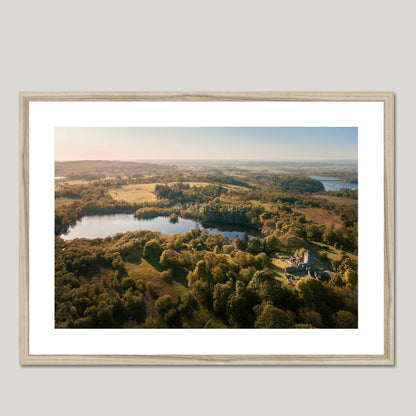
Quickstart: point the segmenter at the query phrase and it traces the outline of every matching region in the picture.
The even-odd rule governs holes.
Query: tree
[[[306,306],[311,307],[321,302],[325,299],[325,288],[320,281],[313,278],[303,278],[296,284],[296,289],[300,296],[303,300]]]
[[[344,276],[344,280],[354,286],[358,284],[358,274],[356,270],[353,270],[349,269],[345,271]]]
[[[273,302],[277,299],[279,290],[280,288],[280,284],[277,280],[273,280],[271,281],[265,281],[261,283],[258,291],[258,295],[260,299],[260,300],[264,300],[268,301]]]
[[[332,288],[337,287],[341,287],[343,286],[343,282],[342,278],[338,275],[334,275],[330,280],[329,279],[328,286]]]
[[[155,287],[152,282],[150,282],[150,281],[146,283],[146,289],[149,293],[152,298],[157,298],[158,295],[155,289]]]
[[[191,288],[191,292],[202,305],[208,308],[212,308],[212,291],[208,283],[204,281],[198,280],[192,284]]]
[[[270,259],[267,255],[266,253],[262,252],[263,253],[259,253],[256,257],[257,268],[261,269],[267,266],[271,263]]]
[[[176,223],[178,222],[178,215],[176,213],[172,213],[169,218],[169,220],[170,222],[175,224]]]
[[[144,299],[142,293],[138,296],[132,294],[130,290],[125,293],[124,299],[124,307],[128,313],[132,315],[137,321],[141,322],[145,320],[146,316],[146,307]]]
[[[193,273],[195,277],[196,281],[197,280],[205,281],[208,280],[209,275],[206,264],[204,260],[200,260],[196,265],[196,266]]]
[[[273,302],[277,298],[281,283],[276,280],[272,272],[267,269],[263,269],[265,270],[256,271],[252,278],[247,286],[248,296],[249,301],[250,305],[254,305],[254,304],[265,300]]]
[[[157,259],[161,255],[162,249],[158,241],[154,239],[149,241],[145,244],[143,253],[146,258],[151,259]]]
[[[255,254],[259,253],[261,250],[261,243],[260,239],[256,237],[252,237],[249,241],[248,243],[247,250],[252,253]]]
[[[178,269],[180,268],[179,254],[175,251],[170,249],[167,249],[162,252],[160,259],[160,263],[163,267],[167,268]]]
[[[272,235],[267,237],[264,240],[265,248],[268,253],[270,253],[278,251],[279,247],[279,241],[276,236]]]
[[[219,266],[215,266],[212,271],[212,275],[215,281],[216,282],[223,283],[226,279],[225,273],[224,272],[222,268],[218,265]]]
[[[249,240],[248,234],[245,232],[244,231],[243,238],[244,239],[242,239],[246,247],[247,247]]]
[[[224,245],[222,248],[224,253],[227,254],[231,254],[233,252],[234,248],[234,246],[232,245]]]
[[[134,288],[136,285],[136,283],[134,279],[130,277],[125,277],[121,282],[121,286],[124,290],[128,290],[130,288]]]
[[[243,282],[237,280],[236,286],[236,290],[230,297],[227,303],[227,313],[230,322],[233,327],[244,327],[248,326],[249,316],[249,306],[247,296],[247,292]]]
[[[246,268],[251,266],[255,266],[256,262],[256,261],[253,255],[247,252],[243,251],[238,251],[234,257],[234,261],[238,264],[240,268]]]
[[[236,236],[233,242],[234,247],[238,250],[244,251],[246,249],[246,245],[245,241],[238,236]]]
[[[167,269],[169,270],[164,270],[161,274],[161,276],[162,280],[166,283],[170,283],[172,282],[173,270],[171,269]]]
[[[341,328],[357,328],[358,326],[357,317],[350,312],[348,311],[343,310],[336,312],[332,317],[336,327]]]
[[[164,295],[158,299],[155,303],[155,307],[158,312],[160,317],[161,317],[168,327],[179,327],[182,325],[181,322],[180,315],[176,307],[178,303],[169,295]]]
[[[328,228],[327,228],[325,232],[324,231],[323,236],[322,238],[324,242],[325,243],[329,245],[334,245],[337,240],[337,236],[334,230],[333,226]]]
[[[233,292],[233,285],[231,281],[230,281],[225,284],[221,284],[219,283],[215,285],[213,295],[213,306],[215,313],[221,316],[225,316],[228,301]]]
[[[97,308],[97,312],[98,326],[104,328],[113,327],[114,325],[113,309],[112,305],[108,305],[105,301],[101,301],[98,305]]]
[[[271,303],[266,303],[263,308],[260,314],[257,318],[254,325],[257,328],[289,328],[293,325],[291,320],[287,313],[280,309],[275,307]]]
[[[306,227],[306,235],[308,239],[314,241],[318,241],[318,242],[322,240],[322,231],[315,225],[310,225]]]
[[[282,246],[286,251],[291,252],[301,247],[304,243],[304,241],[292,231],[288,232],[284,235],[285,236],[280,237],[280,243]]]
[[[302,318],[303,323],[308,324],[315,328],[319,328],[323,327],[323,323],[321,314],[318,312],[314,310],[302,310],[300,314],[301,320]]]
[[[273,273],[269,270],[265,269],[263,270],[256,271],[254,275],[247,286],[247,289],[252,291],[256,291],[257,292],[260,288],[260,284],[264,282],[277,282],[274,277]]]

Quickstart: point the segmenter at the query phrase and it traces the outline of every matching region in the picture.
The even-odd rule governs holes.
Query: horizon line
[[[256,162],[274,162],[272,163],[281,162],[358,162],[358,159],[280,159],[276,160],[266,159],[226,159],[206,158],[208,159],[200,158],[177,158],[173,159],[167,158],[155,158],[133,159],[104,159],[61,159],[59,160],[55,159],[55,162],[61,162],[59,163],[70,162],[96,162],[100,161],[113,162],[131,162],[138,163],[146,161],[216,161],[220,162],[221,161]]]

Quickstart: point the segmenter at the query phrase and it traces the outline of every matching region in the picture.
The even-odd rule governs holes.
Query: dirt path
[[[207,322],[204,327],[204,329],[208,328],[211,323],[214,319],[215,318],[210,318]]]

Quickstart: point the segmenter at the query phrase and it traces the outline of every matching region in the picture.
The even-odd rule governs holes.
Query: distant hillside
[[[141,174],[148,174],[173,172],[177,169],[173,166],[163,166],[152,163],[142,163],[127,161],[118,161],[84,160],[82,161],[77,161],[55,162],[55,176],[60,177],[65,177],[69,179],[76,179],[91,175],[97,175],[107,177]]]

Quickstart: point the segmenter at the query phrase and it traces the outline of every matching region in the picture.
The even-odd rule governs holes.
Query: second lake
[[[358,183],[348,182],[343,181],[336,178],[317,176],[308,176],[312,179],[318,180],[323,184],[325,191],[329,192],[330,191],[338,191],[342,189],[347,189],[354,190],[358,189]]]

